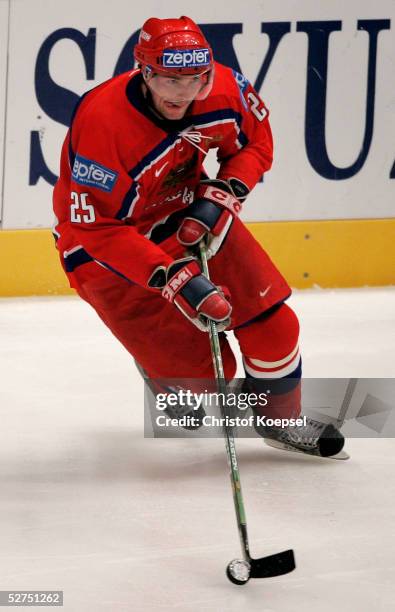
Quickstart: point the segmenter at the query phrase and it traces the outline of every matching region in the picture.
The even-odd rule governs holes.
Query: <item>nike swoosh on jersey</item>
[[[269,285],[264,291],[260,291],[260,297],[265,297],[271,288],[271,285]]]
[[[168,161],[164,163],[164,165],[160,168],[156,170],[155,171],[155,177],[158,178],[164,169],[168,164],[169,163]]]

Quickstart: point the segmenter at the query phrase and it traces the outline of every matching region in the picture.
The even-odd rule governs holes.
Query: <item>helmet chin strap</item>
[[[155,107],[151,91],[146,83],[146,81],[144,81],[143,89],[143,93],[148,105],[150,109],[156,116],[162,120],[166,119]]]

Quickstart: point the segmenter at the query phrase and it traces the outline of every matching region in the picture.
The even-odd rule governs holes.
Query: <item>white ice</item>
[[[65,612],[133,611],[228,612],[388,612],[394,609],[395,440],[389,439],[347,440],[351,461],[343,462],[307,457],[270,449],[257,438],[237,441],[252,553],[258,557],[291,547],[295,550],[297,569],[291,574],[238,587],[230,584],[223,573],[228,561],[241,555],[222,440],[143,439],[143,387],[131,359],[86,304],[76,298],[0,299],[0,353],[2,437],[0,447],[0,590],[63,590]],[[301,319],[304,371],[307,376],[334,377],[395,377],[395,288],[296,292],[291,303]]]

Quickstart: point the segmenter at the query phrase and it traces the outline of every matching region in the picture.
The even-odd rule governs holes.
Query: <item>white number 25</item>
[[[71,205],[71,222],[76,223],[92,223],[96,221],[95,215],[95,211],[93,206],[87,202],[88,193],[83,193],[79,194],[75,191],[71,192],[71,197],[73,201]],[[82,213],[88,213],[86,214],[80,214]]]
[[[250,104],[251,110],[257,119],[261,122],[264,120],[267,114],[267,111],[263,104],[255,94],[249,91],[248,96],[248,100]]]

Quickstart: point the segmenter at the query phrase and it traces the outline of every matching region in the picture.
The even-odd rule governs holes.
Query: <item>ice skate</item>
[[[180,404],[173,406],[168,404],[166,408],[162,411],[170,418],[179,421],[184,420],[183,428],[187,430],[195,430],[200,428],[203,423],[203,418],[207,415],[204,409],[200,404],[199,407],[195,401],[188,401],[188,403]],[[155,399],[158,394],[179,394],[180,391],[186,391],[177,385],[173,386],[167,385],[162,381],[150,379],[145,371],[137,361],[135,361],[135,365],[143,378],[145,383],[150,391],[152,396],[152,400],[155,405]]]
[[[349,456],[343,449],[345,441],[344,437],[338,429],[332,424],[327,424],[305,417],[306,421],[306,425],[298,426],[290,426],[285,428],[264,426],[255,426],[257,433],[263,437],[266,444],[278,449],[302,453],[322,457],[334,459],[348,459]]]
[[[185,417],[184,423],[182,427],[187,430],[195,430],[200,428],[203,423],[203,419],[206,415],[206,413],[202,406],[193,406],[192,407],[190,403],[184,406],[182,405],[170,406],[164,410],[165,413],[169,418],[176,419],[179,421]]]

